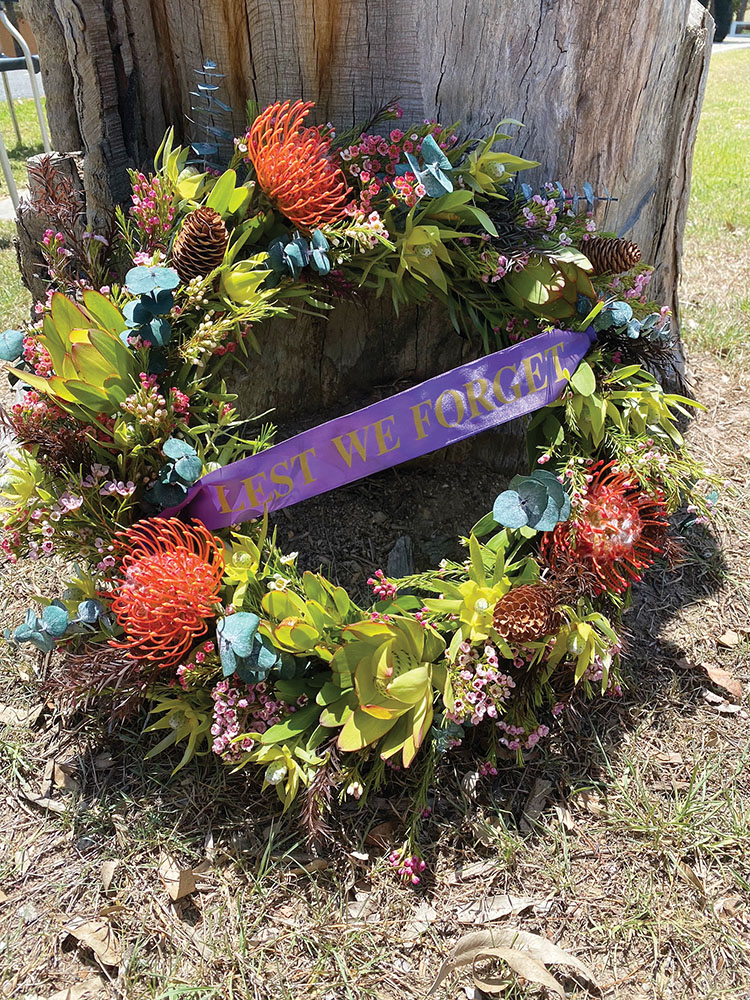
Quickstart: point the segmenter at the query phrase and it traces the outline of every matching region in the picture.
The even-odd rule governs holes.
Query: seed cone
[[[623,239],[615,238],[594,237],[583,247],[583,251],[593,266],[595,276],[607,272],[617,274],[627,271],[641,260],[641,251],[636,244]]]
[[[500,636],[508,642],[519,643],[538,640],[554,631],[558,625],[557,600],[557,593],[551,586],[542,583],[518,586],[499,599],[494,609],[493,626]]]
[[[229,234],[220,216],[213,208],[201,207],[187,215],[174,242],[172,253],[172,263],[184,284],[199,276],[204,277],[222,263],[229,238]]]

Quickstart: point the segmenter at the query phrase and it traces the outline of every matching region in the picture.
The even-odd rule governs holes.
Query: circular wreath
[[[389,765],[408,769],[419,754],[428,769],[471,734],[485,774],[503,754],[522,761],[572,705],[621,689],[619,619],[630,586],[659,558],[673,553],[669,516],[686,507],[684,520],[708,515],[710,479],[687,453],[677,423],[692,401],[664,391],[655,373],[672,352],[669,310],[648,301],[649,271],[633,244],[596,229],[597,196],[589,184],[580,195],[551,182],[535,193],[516,176],[534,164],[497,147],[508,135],[460,139],[460,128],[428,122],[400,128],[398,108],[386,107],[365,127],[337,137],[330,126],[306,124],[312,104],[272,104],[251,121],[226,170],[195,162],[167,133],[151,174],[132,173],[132,203],[109,234],[86,233],[74,192],[58,185],[60,226],[43,236],[50,292],[27,329],[2,333],[0,347],[17,394],[7,417],[18,443],[4,478],[4,552],[10,561],[61,555],[80,567],[60,598],[31,611],[8,639],[58,653],[47,684],[61,707],[98,701],[120,719],[146,701],[163,749],[175,744],[185,751],[177,767],[210,750],[233,767],[256,765],[287,808],[301,789],[336,788],[340,796],[366,797]],[[395,307],[438,297],[457,328],[489,352],[553,327],[596,330],[597,343],[552,404],[535,413],[526,429],[532,473],[515,477],[466,537],[467,558],[398,581],[376,571],[367,608],[321,573],[298,571],[296,554],[282,552],[266,518],[214,533],[198,522],[162,517],[202,475],[270,445],[273,427],[250,438],[220,377],[225,363],[246,353],[264,319],[326,309],[356,292],[391,296]],[[403,877],[418,880],[418,863],[396,858]]]

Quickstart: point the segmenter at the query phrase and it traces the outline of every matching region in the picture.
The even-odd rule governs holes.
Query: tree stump
[[[510,117],[526,123],[513,151],[542,162],[528,182],[559,179],[569,190],[589,181],[598,192],[607,187],[618,200],[610,205],[605,226],[639,243],[645,261],[657,266],[653,293],[677,310],[677,291],[694,141],[710,53],[712,18],[696,0],[656,0],[652,4],[601,4],[594,0],[528,0],[502,5],[493,0],[424,0],[407,6],[400,0],[276,0],[271,4],[248,0],[22,0],[25,12],[37,32],[42,62],[65,85],[67,67],[84,154],[83,182],[91,225],[127,193],[127,167],[146,166],[169,122],[184,134],[198,70],[207,59],[217,62],[237,135],[244,129],[246,98],[265,104],[280,98],[315,100],[317,118],[348,128],[387,101],[399,98],[406,120],[434,117],[446,123],[461,118],[465,132],[485,133],[497,119]],[[262,331],[263,355],[236,381],[246,411],[257,413],[272,405],[281,427],[366,402],[379,387],[397,388],[399,378],[417,381],[458,364],[471,350],[452,330],[439,308],[407,311],[397,320],[384,302],[369,301],[363,310],[343,305],[327,322],[304,318],[295,324],[272,323]],[[489,451],[509,468],[521,459],[520,437],[506,434]],[[51,134],[62,139],[74,130],[59,102],[50,101]]]
[[[29,194],[20,199],[16,217],[17,234],[16,245],[17,258],[22,280],[31,293],[35,301],[44,300],[48,285],[46,265],[40,247],[45,231],[58,228],[58,222],[46,211],[34,170],[49,154],[41,154],[28,159],[28,180]],[[81,153],[58,154],[54,152],[51,156],[55,171],[77,191],[83,192]]]

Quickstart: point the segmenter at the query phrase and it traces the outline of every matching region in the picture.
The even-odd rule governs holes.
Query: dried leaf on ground
[[[548,990],[558,996],[564,998],[566,994],[559,982],[548,972],[543,964],[532,957],[527,953],[513,948],[503,947],[485,948],[481,953],[475,956],[472,971],[475,986],[486,993],[493,994],[505,993],[508,987],[507,977],[480,978],[476,972],[476,963],[491,958],[498,958],[508,964],[512,970],[528,982],[543,986]]]
[[[66,791],[77,792],[80,790],[80,785],[74,774],[74,769],[72,765],[62,762],[54,762],[52,774],[53,784],[58,788]]]
[[[48,797],[35,793],[28,789],[22,789],[21,793],[26,800],[39,808],[59,814],[67,812],[67,804]]]
[[[108,966],[118,966],[122,960],[122,951],[118,940],[108,920],[101,918],[72,917],[66,924],[62,930],[72,935],[84,945],[92,950],[101,963]]]
[[[21,709],[5,705],[0,703],[0,724],[10,726],[29,726],[34,723],[44,709],[44,704],[41,704],[31,709]]]
[[[46,1000],[95,1000],[100,997],[106,995],[106,983],[98,976],[90,976],[75,985],[59,990]]]
[[[722,688],[736,700],[741,701],[743,697],[743,688],[741,682],[722,667],[704,665],[703,669],[708,677],[713,683]]]
[[[651,759],[661,764],[667,764],[684,765],[686,762],[682,754],[675,751],[667,750],[656,752],[651,757]]]
[[[596,816],[603,815],[606,810],[606,805],[597,791],[593,790],[583,790],[575,794],[574,803],[576,806]]]
[[[687,883],[693,887],[702,897],[706,897],[706,892],[705,881],[694,868],[681,861],[676,861],[676,869],[678,873],[683,879]]]
[[[741,705],[731,702],[724,698],[707,689],[703,689],[702,694],[703,700],[714,708],[719,714],[726,715],[738,715],[744,718],[746,715]]]
[[[740,641],[740,636],[735,630],[727,630],[718,637],[716,641],[718,645],[727,648],[733,648],[739,645]]]
[[[544,937],[515,928],[504,927],[477,931],[464,936],[455,945],[449,957],[442,965],[427,995],[432,995],[449,974],[458,968],[474,963],[476,956],[486,952],[488,948],[511,948],[517,951],[523,951],[539,962],[546,964],[557,964],[572,967],[584,975],[591,984],[596,985],[596,980],[592,970],[576,957],[566,952]]]
[[[399,821],[395,819],[391,819],[377,825],[370,830],[365,839],[365,844],[369,846],[375,846],[385,848],[389,846],[393,839],[393,835],[400,825]]]
[[[529,897],[518,897],[505,894],[495,894],[486,897],[459,910],[456,918],[459,923],[472,924],[483,924],[513,914],[518,914],[542,902]]]
[[[347,915],[349,920],[359,922],[379,922],[380,916],[376,909],[376,904],[372,892],[365,890],[357,890],[355,893],[355,898],[347,903],[346,908]]]
[[[743,690],[741,682],[722,667],[710,665],[690,660],[685,656],[675,662],[680,669],[695,671],[699,671],[707,676],[713,683],[722,688],[736,700],[741,700],[743,696]],[[712,697],[717,699],[720,697],[711,692]]]
[[[552,782],[543,778],[537,778],[525,805],[520,822],[520,828],[522,833],[530,832],[541,816],[548,801],[553,787]]]
[[[463,774],[460,782],[460,786],[463,794],[469,799],[474,799],[477,793],[477,789],[480,779],[478,771],[474,770],[470,770]]]
[[[448,882],[454,885],[461,884],[477,878],[481,878],[488,879],[490,876],[499,874],[501,870],[498,859],[489,859],[475,862],[467,865],[461,865],[448,875]]]
[[[570,832],[576,829],[576,823],[572,813],[567,804],[563,803],[555,803],[554,808],[555,814],[562,827]]]
[[[430,925],[437,917],[437,912],[433,907],[426,899],[422,899],[404,928],[404,938],[406,941],[415,939],[428,930]]]
[[[747,903],[739,894],[726,897],[722,897],[712,904],[713,913],[720,917],[723,916],[740,920],[746,926],[749,922],[745,908]]]
[[[189,895],[195,891],[197,880],[196,872],[191,868],[184,869],[170,856],[165,855],[162,859],[159,869],[159,874],[171,899],[176,901]]]
[[[103,889],[108,892],[116,869],[120,863],[119,860],[104,860],[101,865],[101,878]]]

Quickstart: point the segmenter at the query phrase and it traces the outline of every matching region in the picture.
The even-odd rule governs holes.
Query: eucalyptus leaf
[[[22,356],[24,335],[23,331],[11,329],[0,332],[0,360],[10,362],[14,362]]]

